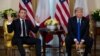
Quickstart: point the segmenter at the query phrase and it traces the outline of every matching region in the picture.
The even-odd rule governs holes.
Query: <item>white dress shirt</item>
[[[26,25],[25,20],[21,19],[20,17],[21,27],[21,35],[19,36],[23,37],[23,33],[24,35],[23,31],[24,33],[23,28],[22,20],[24,21],[25,27],[25,36],[27,36],[27,29]]]

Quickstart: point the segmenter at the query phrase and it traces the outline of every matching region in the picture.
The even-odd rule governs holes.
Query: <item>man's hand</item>
[[[79,48],[79,42],[75,42],[76,50]]]
[[[81,42],[79,45],[80,50],[81,49],[83,44]]]
[[[83,44],[85,40],[82,39],[80,43],[81,44]]]
[[[39,17],[37,16],[35,16],[35,19],[36,23],[40,23]]]
[[[79,48],[81,48],[84,42],[84,40],[81,40],[80,45],[79,43]]]
[[[79,43],[77,39],[74,39],[76,50],[79,48]]]

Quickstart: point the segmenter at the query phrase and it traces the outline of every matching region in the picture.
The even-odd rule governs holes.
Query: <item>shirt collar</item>
[[[24,20],[25,22],[25,19],[20,18],[20,21]]]
[[[79,20],[80,19],[80,24],[82,19],[83,18],[77,18],[77,23]]]

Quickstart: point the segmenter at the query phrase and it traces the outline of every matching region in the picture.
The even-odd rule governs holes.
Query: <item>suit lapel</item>
[[[76,33],[77,31],[77,19],[76,16],[73,20],[73,25]]]
[[[83,30],[84,24],[84,18],[82,18],[81,23],[81,32]]]
[[[21,23],[19,18],[18,20],[18,24],[21,29]]]
[[[21,33],[21,23],[19,17],[18,19],[18,26],[17,26],[20,31],[20,35]]]

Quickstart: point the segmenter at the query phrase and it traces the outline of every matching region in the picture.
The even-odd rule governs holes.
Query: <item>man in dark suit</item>
[[[89,52],[91,52],[92,45],[93,43],[93,39],[89,37],[89,19],[88,19],[84,17],[83,16],[83,9],[79,7],[75,9],[75,16],[70,18],[69,17],[68,26],[68,35],[65,40],[66,46],[66,50],[68,54],[68,56],[71,56],[71,49],[73,44],[75,44],[76,49],[80,48],[84,43],[86,45],[85,48],[84,56],[87,56]]]
[[[32,31],[35,33],[37,33],[37,32],[39,28],[39,23],[38,25],[39,21],[39,20],[36,19],[35,22],[36,22],[36,26],[35,27],[31,27],[33,26],[31,22],[27,20],[26,19],[26,15],[27,11],[25,9],[21,9],[19,12],[19,18],[14,20],[13,21],[9,19],[8,22],[9,20],[8,24],[7,28],[8,26],[8,31],[9,33],[13,31],[14,31],[14,35],[12,40],[12,44],[15,45],[17,45],[19,51],[21,55],[21,56],[25,56],[25,49],[23,48],[23,44],[27,44],[31,45],[35,44],[36,48],[36,54],[37,56],[41,56],[41,43],[40,39],[31,37],[29,36],[29,32]]]

